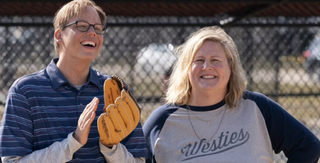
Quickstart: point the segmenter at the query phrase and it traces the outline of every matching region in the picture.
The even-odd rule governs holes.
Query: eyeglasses
[[[66,27],[70,26],[74,24],[76,24],[77,29],[82,32],[87,32],[91,26],[92,26],[96,34],[103,35],[106,31],[106,27],[101,24],[90,24],[84,21],[77,21],[70,23],[64,26]]]

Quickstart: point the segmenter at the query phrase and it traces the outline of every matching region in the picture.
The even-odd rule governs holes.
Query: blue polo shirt
[[[86,105],[96,96],[100,101],[96,113],[96,117],[91,126],[87,143],[73,154],[73,160],[77,160],[95,162],[104,162],[104,158],[99,148],[99,135],[97,125],[97,118],[103,111],[104,106],[103,87],[104,81],[110,77],[90,68],[90,71],[87,83],[78,90],[64,77],[56,66],[58,58],[54,58],[46,69],[37,72],[20,78],[14,82],[9,91],[0,130],[0,156],[23,156],[31,153],[36,150],[40,150],[49,146],[55,142],[65,140],[70,133],[76,131],[78,120]],[[140,122],[136,129],[125,139],[121,143],[132,153],[134,157],[146,157],[146,152],[144,136],[142,130]]]

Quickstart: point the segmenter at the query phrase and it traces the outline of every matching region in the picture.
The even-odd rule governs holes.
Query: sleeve
[[[21,93],[18,90],[17,85],[10,88],[7,98],[5,109],[2,120],[0,130],[0,153],[1,157],[6,156],[23,156],[28,154],[32,152],[33,142],[33,123],[32,121],[30,107],[28,99]]]
[[[110,149],[102,144],[103,143],[99,142],[100,150],[101,152],[104,156],[107,161],[107,162],[114,163],[143,163],[145,162],[145,158],[143,157],[134,157],[127,149],[124,145],[120,143],[116,145],[115,145]]]
[[[318,138],[305,126],[301,123],[285,110],[278,104],[272,100],[265,96],[261,94],[257,94],[254,98],[264,117],[271,141],[274,152],[277,153],[283,151],[288,159],[287,163],[302,163],[300,162],[309,163],[316,163],[320,156],[320,142]]]
[[[155,133],[160,133],[160,131],[158,127],[157,129],[157,124],[161,125],[158,123],[156,118],[158,118],[157,113],[157,108],[156,110],[152,112],[148,119],[146,121],[143,127],[143,131],[145,136],[146,144],[147,149],[148,153],[146,161],[146,163],[156,163],[156,161],[154,158],[154,150],[155,140],[156,140],[158,136],[159,135]]]
[[[73,136],[73,132],[69,134],[67,139],[65,139],[61,142],[56,142],[48,147],[40,150],[35,151],[22,157],[9,156],[7,157],[2,157],[2,162],[5,163],[13,163],[11,162],[19,163],[23,163],[27,162],[29,163],[50,162],[67,162],[71,160],[72,160],[73,155],[76,151],[82,147],[82,146]]]
[[[172,107],[168,104],[166,104],[154,110],[149,117],[145,123],[143,127],[143,131],[145,136],[146,143],[148,155],[146,161],[148,163],[156,163],[155,156],[154,158],[155,154],[154,149],[156,141],[168,117],[179,108],[175,107]]]
[[[16,159],[19,159],[19,162],[46,162],[51,159],[53,163],[59,160],[71,160],[73,155],[75,151],[76,151],[83,146],[73,138],[72,133],[69,134],[67,138],[60,142],[56,142],[48,147],[40,150],[34,151],[33,148],[34,144],[33,139],[33,135],[34,131],[33,124],[29,102],[27,98],[24,94],[20,92],[16,82],[10,89],[8,94],[6,107],[5,108],[5,112],[2,119],[0,130],[0,154],[1,158],[8,161]]]

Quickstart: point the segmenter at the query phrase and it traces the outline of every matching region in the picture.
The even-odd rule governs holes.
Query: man
[[[102,74],[90,68],[90,64],[99,54],[103,41],[103,35],[105,32],[106,16],[102,9],[93,2],[89,0],[74,0],[63,6],[56,14],[54,21],[54,29],[55,27],[54,40],[55,50],[59,54],[59,58],[53,59],[46,69],[23,77],[14,82],[8,94],[5,112],[2,120],[0,134],[0,153],[2,162],[105,162],[143,162],[146,155],[145,143],[140,123],[132,133],[119,144],[108,147],[102,144],[99,140],[99,135],[97,127],[97,118],[103,111],[104,104],[103,95],[103,82],[111,76]]]

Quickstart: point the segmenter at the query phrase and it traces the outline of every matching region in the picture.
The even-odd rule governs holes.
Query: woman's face
[[[231,72],[225,52],[222,46],[219,42],[209,41],[205,41],[196,53],[193,61],[192,62],[191,67],[189,71],[189,80],[191,84],[192,88],[192,94],[197,96],[207,92],[212,93],[217,93],[224,96],[227,92],[227,84],[228,84]]]

